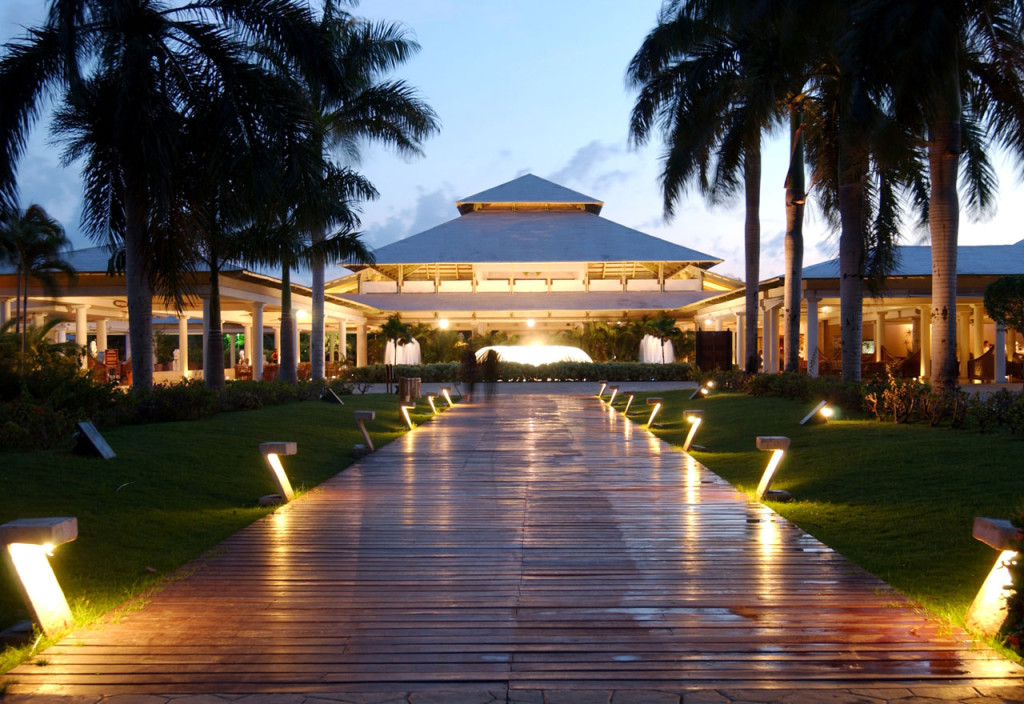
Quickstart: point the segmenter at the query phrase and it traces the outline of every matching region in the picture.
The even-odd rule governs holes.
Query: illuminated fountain
[[[494,350],[497,354],[500,361],[506,362],[537,365],[561,362],[593,362],[592,358],[584,351],[575,347],[554,345],[535,344],[531,345],[499,345],[485,347],[476,352],[477,362],[483,362],[489,351]]]

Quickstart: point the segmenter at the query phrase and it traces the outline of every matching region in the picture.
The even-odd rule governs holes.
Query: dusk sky
[[[655,21],[661,0],[592,1],[398,0],[364,0],[354,11],[359,16],[403,22],[423,48],[398,74],[422,92],[442,120],[441,133],[425,143],[423,157],[406,160],[378,147],[366,148],[359,169],[379,188],[380,199],[363,207],[363,228],[367,242],[376,248],[459,216],[454,201],[530,172],[604,201],[603,217],[725,260],[715,271],[743,278],[743,210],[741,201],[712,208],[693,193],[671,222],[664,222],[658,181],[660,142],[635,150],[628,145],[628,120],[634,96],[623,80],[628,62]],[[44,123],[38,124],[20,171],[22,204],[39,202],[64,224],[78,246],[90,246],[78,230],[81,196],[78,166],[60,167],[60,147],[53,144]],[[762,279],[783,273],[785,145],[776,137],[766,141],[762,189]],[[960,244],[1004,244],[1024,239],[1024,192],[1012,168],[1002,168],[998,215],[982,223],[971,223],[965,215],[961,217]],[[45,5],[41,0],[1,0],[0,36],[6,41],[41,21]],[[835,241],[822,218],[809,208],[805,228],[805,265],[835,256]],[[906,232],[904,243],[920,244],[923,232]]]

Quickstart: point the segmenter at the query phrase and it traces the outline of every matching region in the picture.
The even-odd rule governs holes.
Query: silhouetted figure
[[[485,389],[486,399],[489,401],[496,391],[496,384],[500,375],[500,364],[497,352],[493,349],[488,351],[484,358],[482,365],[482,378],[485,383]]]
[[[466,401],[472,401],[474,387],[478,373],[475,351],[471,344],[464,352],[462,356],[459,371],[459,378],[465,390]]]

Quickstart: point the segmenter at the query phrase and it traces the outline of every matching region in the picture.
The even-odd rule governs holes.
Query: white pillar
[[[930,378],[931,371],[930,366],[931,338],[930,334],[931,330],[931,306],[929,304],[921,308],[920,325],[921,377]]]
[[[202,298],[203,305],[202,310],[202,357],[200,367],[204,373],[204,379],[206,371],[205,367],[208,351],[208,338],[210,330],[210,302],[209,298]]]
[[[98,353],[102,353],[102,351],[108,348],[107,325],[107,318],[102,318],[96,321],[96,341]]]
[[[1006,334],[1006,330],[1004,326],[997,323],[996,328],[994,347],[995,347],[995,383],[1006,383],[1006,345],[1005,340]]]
[[[233,370],[236,364],[236,354],[237,334],[229,334],[228,336],[229,350],[229,364],[231,369]]]
[[[347,356],[347,345],[348,323],[347,319],[338,319],[339,331],[339,336],[338,340],[339,348],[339,353],[338,360],[343,364],[345,363]]]
[[[365,323],[356,325],[356,367],[366,366],[367,362],[367,327]]]
[[[976,360],[984,353],[983,344],[984,340],[983,336],[984,324],[984,306],[980,304],[972,305],[973,325],[971,329],[973,334],[972,337],[971,352]]]
[[[244,344],[243,349],[246,359],[251,367],[252,363],[252,324],[247,324],[243,326]]]
[[[55,328],[56,336],[56,343],[65,343],[67,340],[67,333],[66,329],[63,324],[62,324]]]
[[[818,314],[818,299],[814,297],[806,297],[806,350],[807,372],[810,377],[817,377],[819,373]]]
[[[882,349],[885,339],[885,326],[886,312],[881,311],[876,313],[875,324],[875,361],[878,362],[882,361]]]
[[[263,304],[258,303],[253,305],[252,313],[253,345],[252,352],[253,380],[262,380],[264,362],[263,333],[264,328],[263,317]]]
[[[46,320],[46,315],[43,313],[36,313],[33,317],[33,325],[38,328],[41,328],[45,324]]]
[[[188,314],[183,314],[178,319],[178,348],[179,352],[178,359],[180,369],[183,379],[188,377],[189,360],[188,345]]]
[[[773,306],[764,310],[764,319],[762,339],[762,354],[765,373],[774,374],[779,372],[778,357],[778,334],[777,329],[778,313],[778,308]]]
[[[81,366],[82,369],[88,369],[88,353],[87,314],[88,306],[82,305],[76,307],[75,345],[82,351]]]
[[[745,363],[745,313],[736,313],[736,336],[734,348],[734,363],[743,370]]]
[[[296,315],[292,319],[294,359],[295,359],[297,363],[302,361],[300,357],[301,348],[299,339],[300,331]]]
[[[12,319],[12,299],[8,298],[2,298],[0,301],[0,327]]]

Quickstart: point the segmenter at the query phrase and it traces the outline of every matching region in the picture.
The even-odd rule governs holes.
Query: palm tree
[[[357,264],[373,264],[374,258],[355,229],[359,224],[356,203],[376,196],[376,190],[365,178],[353,171],[323,162],[320,154],[305,149],[307,142],[280,145],[281,166],[277,173],[277,200],[266,204],[255,223],[244,231],[246,261],[262,265],[280,265],[282,269],[280,379],[293,384],[297,379],[297,360],[295,356],[294,320],[291,299],[290,271],[297,266],[309,266],[314,258]],[[325,222],[338,230],[326,236],[317,236]]]
[[[792,83],[790,68],[779,63],[778,38],[768,29],[774,21],[767,6],[726,1],[718,2],[669,2],[629,65],[627,80],[640,91],[630,120],[630,135],[635,144],[645,144],[653,129],[659,126],[667,145],[661,177],[665,215],[670,218],[678,201],[692,182],[713,202],[724,200],[743,188],[745,194],[746,370],[755,373],[759,366],[757,348],[760,223],[761,133],[777,121],[783,96]]]
[[[854,37],[866,54],[883,57],[890,70],[886,92],[897,120],[918,130],[926,145],[931,184],[927,208],[932,250],[931,377],[936,387],[953,388],[958,375],[956,355],[956,285],[958,230],[960,204],[958,178],[963,178],[970,212],[980,215],[991,205],[996,181],[985,150],[996,139],[1019,161],[1024,157],[1024,92],[1019,68],[1024,60],[1024,16],[1019,3],[1011,0],[947,0],[931,3],[886,3],[875,0],[865,0],[860,22],[903,22],[873,27],[913,26],[920,29],[897,39],[894,32],[864,32]],[[961,168],[961,157],[966,157],[966,168]]]
[[[661,344],[662,363],[665,364],[665,346],[666,342],[677,340],[682,335],[682,331],[676,326],[676,321],[670,317],[666,316],[662,316],[649,322],[648,327],[649,333],[658,338]]]
[[[279,54],[289,56],[298,75],[317,71],[324,83],[338,84],[329,63],[320,60],[329,53],[307,7],[298,0],[197,0],[183,5],[161,0],[51,0],[47,21],[24,38],[7,44],[0,70],[0,198],[9,203],[14,197],[16,166],[35,118],[49,96],[63,97],[68,120],[54,122],[57,133],[69,130],[74,134],[67,160],[82,158],[86,185],[85,224],[90,235],[100,241],[123,240],[134,383],[148,388],[152,382],[152,298],[153,262],[186,249],[153,241],[153,222],[169,216],[173,187],[169,180],[181,150],[182,118],[209,95],[221,91],[234,97],[232,118],[256,135],[259,122],[287,119],[300,124],[308,116],[297,93],[273,90],[270,75],[260,68],[250,46],[257,41],[274,47]]]
[[[21,359],[25,358],[28,332],[28,293],[30,279],[38,280],[53,296],[57,294],[57,273],[74,274],[74,268],[64,260],[63,254],[70,244],[61,225],[47,213],[41,205],[33,204],[23,211],[16,206],[6,211],[0,219],[0,249],[16,269],[16,298],[15,333],[21,333]],[[84,337],[79,330],[80,343],[84,345]]]
[[[384,76],[399,67],[419,50],[419,46],[400,26],[389,23],[372,23],[359,19],[340,9],[338,0],[326,0],[319,27],[326,42],[335,48],[331,58],[344,80],[340,91],[315,81],[307,86],[323,137],[314,147],[326,153],[339,148],[349,161],[358,161],[360,141],[369,140],[393,147],[402,155],[419,155],[421,142],[439,129],[436,113],[404,82],[383,80]],[[312,295],[311,376],[315,379],[324,377],[324,261],[317,255],[311,259]],[[314,239],[320,239],[329,226],[325,223]]]
[[[387,342],[392,345],[395,353],[392,363],[396,363],[398,355],[398,348],[412,342],[414,338],[412,327],[408,324],[401,321],[400,316],[396,314],[388,318],[385,323],[381,326],[381,332],[384,336]],[[387,361],[385,351],[385,362]]]

